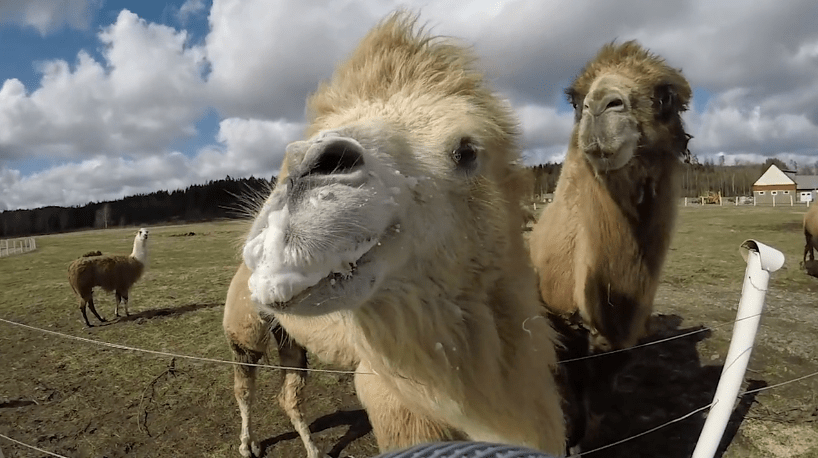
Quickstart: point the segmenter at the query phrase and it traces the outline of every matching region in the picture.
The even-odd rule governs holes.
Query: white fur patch
[[[287,302],[295,296],[333,273],[350,274],[352,265],[377,243],[376,239],[362,243],[352,248],[338,252],[322,252],[315,258],[305,260],[288,255],[285,239],[285,232],[289,223],[290,213],[286,205],[280,210],[272,211],[266,216],[267,224],[256,236],[248,240],[243,251],[244,262],[253,272],[248,282],[252,299],[262,304],[270,304],[276,302]]]

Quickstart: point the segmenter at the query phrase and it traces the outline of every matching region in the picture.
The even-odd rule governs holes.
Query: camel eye
[[[458,170],[466,171],[470,171],[475,168],[477,160],[477,150],[474,144],[468,139],[461,139],[460,145],[450,154]]]

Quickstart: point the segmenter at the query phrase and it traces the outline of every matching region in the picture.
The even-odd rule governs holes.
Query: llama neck
[[[139,261],[144,265],[147,266],[148,260],[148,252],[146,244],[146,241],[141,239],[137,237],[134,242],[132,253],[131,252],[131,257]]]

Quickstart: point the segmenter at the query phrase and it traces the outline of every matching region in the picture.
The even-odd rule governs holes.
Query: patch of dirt
[[[142,379],[132,380],[130,386],[112,386],[108,368],[84,367],[77,378],[60,378],[61,365],[74,364],[69,360],[54,364],[53,356],[31,357],[45,347],[52,356],[74,352],[77,342],[22,332],[15,338],[0,337],[0,359],[4,370],[17,374],[0,385],[0,433],[44,449],[70,457],[137,458],[179,456],[238,457],[240,419],[232,391],[232,370],[223,366],[211,374],[205,364],[182,362],[170,367],[167,360],[144,362]],[[611,394],[592,397],[592,406],[599,415],[594,434],[583,443],[583,450],[608,445],[675,420],[711,403],[733,328],[724,324],[734,318],[739,292],[716,286],[664,285],[660,287],[649,342],[691,333],[684,337],[631,351],[629,366],[621,373]],[[717,456],[728,457],[817,457],[818,449],[818,376],[775,388],[779,383],[818,371],[818,302],[813,293],[771,289],[744,389],[772,388],[742,397],[735,408]],[[372,457],[378,452],[366,418],[356,401],[351,376],[313,375],[305,390],[306,411],[319,446],[327,448],[331,456]],[[707,414],[703,411],[635,439],[586,455],[592,457],[655,457],[686,458],[691,455]],[[275,401],[279,377],[261,373],[254,425],[266,457],[304,457],[303,445]],[[0,439],[0,446],[5,458],[38,457],[43,455]],[[180,314],[150,312],[134,318],[177,320]],[[201,313],[217,304],[193,304],[184,312]]]

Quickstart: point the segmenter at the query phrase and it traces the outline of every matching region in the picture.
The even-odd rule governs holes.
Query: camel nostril
[[[624,104],[623,100],[620,98],[614,98],[614,99],[608,102],[605,109],[607,110],[609,109],[623,106]]]
[[[326,175],[348,173],[356,170],[364,165],[364,158],[359,146],[347,141],[337,140],[328,143],[316,158],[314,162],[310,167],[308,173],[310,175]]]

